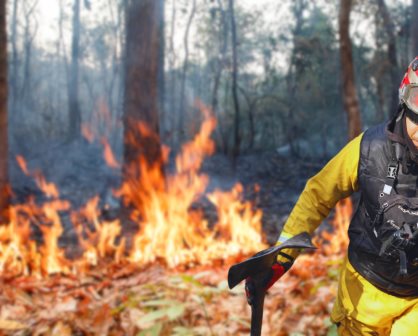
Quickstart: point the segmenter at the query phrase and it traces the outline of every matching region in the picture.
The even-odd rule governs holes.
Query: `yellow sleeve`
[[[278,240],[277,245],[299,233],[306,231],[311,234],[321,223],[328,215],[338,201],[351,195],[353,192],[358,190],[358,167],[360,155],[360,144],[363,133],[352,140],[334,157],[329,161],[321,171],[307,181],[306,185],[283,228],[283,230]],[[298,254],[289,251],[285,251],[293,256]]]

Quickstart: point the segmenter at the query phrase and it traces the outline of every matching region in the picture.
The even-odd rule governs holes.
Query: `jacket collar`
[[[386,128],[385,131],[389,139],[395,142],[397,142],[405,146],[407,145],[403,124],[404,120],[404,112],[402,111],[395,116],[386,124]]]

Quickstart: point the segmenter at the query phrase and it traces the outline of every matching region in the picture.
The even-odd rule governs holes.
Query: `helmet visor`
[[[405,102],[408,108],[414,112],[418,114],[418,86],[411,86],[408,88],[408,92],[406,93]]]

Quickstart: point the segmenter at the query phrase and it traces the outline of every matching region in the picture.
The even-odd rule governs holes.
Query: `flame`
[[[41,172],[37,171],[31,173],[28,168],[27,165],[26,161],[22,156],[18,155],[16,157],[16,161],[17,161],[20,168],[21,168],[25,175],[30,176],[32,176],[36,183],[39,189],[49,198],[59,198],[59,192],[57,187],[53,183],[47,182]]]
[[[346,198],[337,203],[335,210],[335,214],[332,223],[333,228],[332,232],[323,231],[319,237],[313,240],[318,244],[322,245],[322,253],[329,255],[340,255],[345,253],[348,247],[349,242],[348,235],[348,229],[353,211],[353,207],[352,202],[350,198]]]
[[[84,138],[90,143],[94,143],[93,142],[96,137],[96,136],[91,128],[86,124],[82,124],[81,127],[81,133]]]
[[[16,159],[18,164],[21,169],[24,173],[25,175],[29,175],[29,170],[28,170],[26,161],[22,156],[18,155],[17,154]]]
[[[207,264],[213,260],[227,258],[241,252],[247,253],[261,249],[263,245],[261,239],[261,212],[253,210],[250,203],[242,201],[242,186],[236,185],[229,193],[216,190],[206,196],[217,209],[218,222],[212,231],[208,227],[208,222],[202,211],[189,211],[192,204],[201,198],[209,184],[208,176],[198,172],[206,156],[212,154],[215,148],[213,141],[210,137],[216,125],[216,119],[208,115],[208,111],[204,109],[206,117],[199,132],[192,141],[184,145],[181,152],[176,159],[176,166],[177,174],[170,176],[166,176],[164,185],[158,165],[150,169],[146,169],[147,164],[143,158],[139,159],[141,175],[141,185],[148,191],[139,195],[135,192],[135,181],[129,181],[123,185],[122,194],[134,204],[138,204],[139,215],[142,219],[141,226],[133,242],[134,246],[129,258],[133,262],[152,262],[158,259],[164,259],[170,267],[186,263],[194,263]],[[141,126],[141,132],[149,132]]]
[[[143,157],[139,157],[136,163],[140,176],[126,182],[113,194],[131,209],[130,218],[137,227],[135,232],[124,233],[120,219],[106,220],[102,214],[100,196],[94,197],[79,209],[73,209],[68,201],[62,200],[57,186],[44,178],[40,172],[30,170],[22,156],[17,156],[16,160],[24,173],[34,179],[37,185],[47,198],[40,202],[31,197],[23,204],[12,206],[10,224],[0,227],[0,273],[10,276],[34,274],[40,276],[56,273],[78,273],[108,262],[130,262],[142,265],[159,260],[170,267],[181,265],[207,264],[241,254],[248,254],[265,248],[261,234],[261,211],[254,208],[251,202],[243,200],[243,188],[239,183],[228,191],[215,190],[208,193],[209,177],[199,171],[204,159],[216,150],[211,135],[216,126],[216,120],[204,106],[200,105],[205,117],[199,131],[192,141],[183,145],[175,161],[176,169],[175,173],[162,172],[160,164],[150,166]],[[60,246],[64,231],[63,214],[73,227],[77,240],[77,248],[71,250],[75,256],[69,257],[66,249]],[[114,169],[121,168],[106,138],[101,137],[105,160]],[[137,128],[141,134],[152,137],[157,136],[140,123]],[[96,135],[86,125],[82,134],[93,142]],[[164,146],[162,153],[162,161],[167,162],[169,150]]]
[[[116,169],[120,168],[121,166],[120,164],[115,157],[115,156],[108,141],[105,137],[102,137],[101,142],[103,146],[104,150],[103,154],[105,161],[109,167]]]

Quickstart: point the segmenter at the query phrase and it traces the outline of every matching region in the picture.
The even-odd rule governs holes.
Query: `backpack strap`
[[[388,164],[386,177],[384,186],[382,191],[379,196],[379,199],[387,198],[383,196],[389,196],[392,192],[396,183],[399,171],[401,161],[403,156],[404,150],[403,146],[397,142],[391,142],[391,147],[392,157]]]

